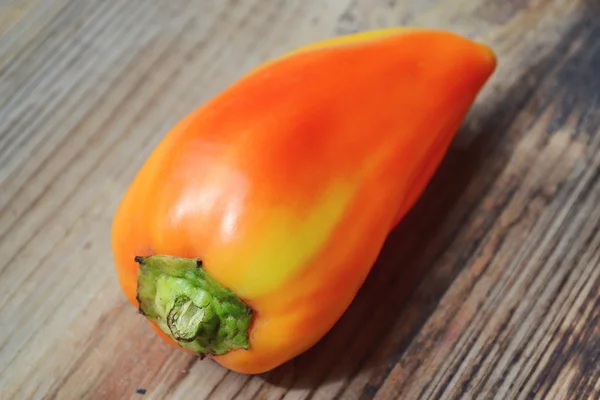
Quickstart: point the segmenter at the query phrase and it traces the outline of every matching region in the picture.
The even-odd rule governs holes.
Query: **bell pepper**
[[[390,231],[416,202],[440,163],[476,97],[496,67],[496,57],[489,47],[448,31],[410,28],[391,28],[338,37],[301,48],[254,69],[177,123],[156,147],[132,181],[115,214],[111,238],[118,279],[126,297],[147,318],[156,332],[169,343],[192,354],[206,355],[233,371],[254,375],[273,369],[309,349],[331,329],[352,301],[372,267]]]

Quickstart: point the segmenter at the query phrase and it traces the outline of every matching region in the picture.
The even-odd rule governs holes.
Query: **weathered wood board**
[[[328,1],[206,0],[24,0],[0,2],[0,399],[56,398],[67,399],[141,398],[136,389],[145,389],[144,399],[257,399],[596,398],[600,397],[600,29],[600,3],[595,0],[332,0]],[[162,135],[181,117],[262,61],[309,42],[342,33],[394,25],[417,25],[449,29],[489,43],[499,55],[499,69],[478,100],[428,191],[407,219],[394,231],[358,297],[333,330],[313,349],[271,373],[250,377],[227,371],[210,360],[202,361],[164,345],[122,296],[114,273],[109,242],[111,217],[130,179]]]

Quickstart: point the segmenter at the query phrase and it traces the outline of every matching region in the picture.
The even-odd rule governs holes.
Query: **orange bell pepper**
[[[479,91],[496,68],[496,59],[490,48],[446,31],[397,28],[344,36],[302,48],[257,68],[186,117],[170,131],[146,161],[123,198],[114,218],[112,244],[118,277],[124,293],[166,341],[189,352],[210,357],[231,370],[251,374],[266,372],[309,349],[329,331],[352,301],[376,259],[389,232],[418,199],[434,173]]]

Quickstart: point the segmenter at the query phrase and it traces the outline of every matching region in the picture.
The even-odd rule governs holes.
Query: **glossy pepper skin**
[[[255,69],[182,120],[165,137],[144,164],[127,191],[115,215],[111,240],[120,285],[130,302],[140,308],[140,290],[152,303],[155,294],[138,281],[144,257],[162,255],[198,261],[198,268],[240,299],[237,315],[247,306],[249,317],[235,329],[243,348],[208,349],[213,359],[231,370],[252,374],[269,371],[310,348],[326,334],[348,307],[375,262],[388,234],[424,191],[476,96],[495,69],[496,59],[490,48],[446,31],[398,28],[341,37],[303,48]],[[218,321],[207,329],[200,320],[198,304],[184,296],[187,305],[175,307],[165,299],[162,319],[178,319],[184,335],[194,336],[198,325],[213,332]],[[174,334],[151,319],[153,328],[171,344],[183,348],[187,342],[173,340]],[[238,317],[227,316],[234,326]],[[195,269],[192,261],[186,274]],[[145,279],[155,279],[148,272]]]

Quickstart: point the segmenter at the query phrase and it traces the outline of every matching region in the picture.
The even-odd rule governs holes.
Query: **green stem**
[[[224,287],[207,273],[199,260],[160,255],[145,257],[135,257],[139,264],[137,296],[141,313],[154,323],[181,346],[202,355],[206,354],[219,355],[238,349],[249,349],[248,333],[253,311],[231,291]]]

